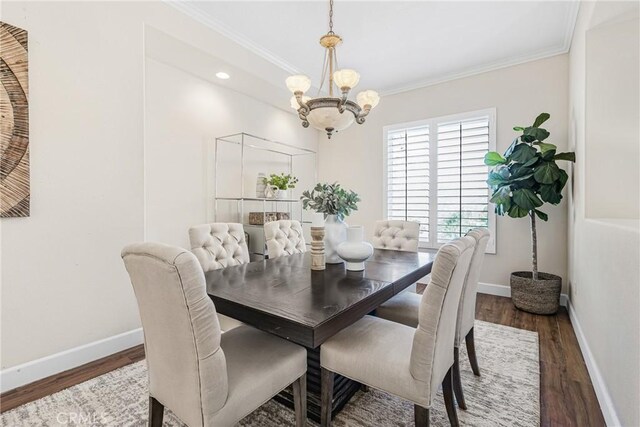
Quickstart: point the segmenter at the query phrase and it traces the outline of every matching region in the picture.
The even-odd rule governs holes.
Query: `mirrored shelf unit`
[[[316,172],[316,152],[310,149],[291,144],[267,139],[243,132],[216,138],[208,154],[211,167],[208,176],[209,185],[208,220],[212,222],[235,222],[242,223],[249,238],[249,250],[252,260],[266,258],[263,225],[264,221],[276,219],[295,219],[302,223],[306,241],[310,243],[310,213],[303,210],[300,198],[302,191],[313,187],[317,181]],[[286,198],[264,198],[262,194],[258,194],[258,178],[260,173],[267,175],[284,173],[295,176],[299,180],[294,189],[290,189]]]

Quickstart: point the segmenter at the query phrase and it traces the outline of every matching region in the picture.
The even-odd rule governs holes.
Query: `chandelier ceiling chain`
[[[333,7],[334,1],[332,0],[330,0],[329,4],[330,8],[329,13],[329,30],[328,34],[334,34],[333,29]]]
[[[322,76],[317,97],[313,98],[304,95],[311,86],[311,80],[306,75],[294,75],[287,78],[286,85],[294,95],[291,99],[291,107],[296,109],[304,127],[311,125],[316,129],[325,131],[330,139],[333,133],[347,128],[354,122],[362,124],[372,108],[376,107],[380,98],[377,92],[368,90],[358,93],[355,102],[348,99],[349,92],[358,84],[360,76],[354,69],[341,69],[335,70],[337,63],[336,47],[342,43],[342,38],[333,32],[333,12],[334,0],[329,0],[329,32],[320,38],[320,44],[326,49],[324,57]],[[329,97],[320,96],[324,86],[325,78],[328,85]],[[341,97],[334,97],[334,85],[340,90]]]

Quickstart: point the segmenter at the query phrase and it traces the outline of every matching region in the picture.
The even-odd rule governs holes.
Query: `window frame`
[[[438,190],[437,181],[438,143],[438,124],[441,123],[462,120],[467,120],[487,116],[489,121],[489,151],[496,151],[496,107],[483,109],[414,121],[383,126],[382,162],[383,168],[383,188],[382,207],[383,217],[387,218],[388,184],[388,133],[418,127],[428,126],[429,132],[429,242],[419,241],[419,250],[439,249],[443,243],[437,243],[437,198]],[[488,199],[488,228],[491,234],[485,253],[496,254],[496,216],[494,206]]]

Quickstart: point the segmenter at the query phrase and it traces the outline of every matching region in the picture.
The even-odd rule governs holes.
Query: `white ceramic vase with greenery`
[[[344,189],[337,183],[331,184],[319,183],[310,191],[303,191],[301,198],[304,209],[310,209],[316,212],[325,214],[325,235],[324,239],[325,249],[325,262],[328,264],[338,264],[343,262],[337,252],[337,247],[347,239],[347,231],[348,225],[344,222],[344,218],[357,209],[357,204],[360,200],[359,196],[353,191]]]
[[[271,174],[265,181],[267,188],[266,190],[267,198],[288,199],[290,196],[290,189],[294,189],[298,181],[298,178],[290,174],[280,173],[282,174]]]

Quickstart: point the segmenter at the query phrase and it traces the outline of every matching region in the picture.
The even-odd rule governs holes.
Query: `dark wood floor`
[[[508,298],[479,294],[477,302],[477,319],[527,330],[539,332],[541,384],[540,391],[541,415],[541,426],[606,426],[567,312],[564,308],[555,316],[538,316],[516,310]],[[144,351],[142,345],[133,348],[23,387],[5,393],[0,396],[0,411],[5,411],[56,392],[144,358]]]

